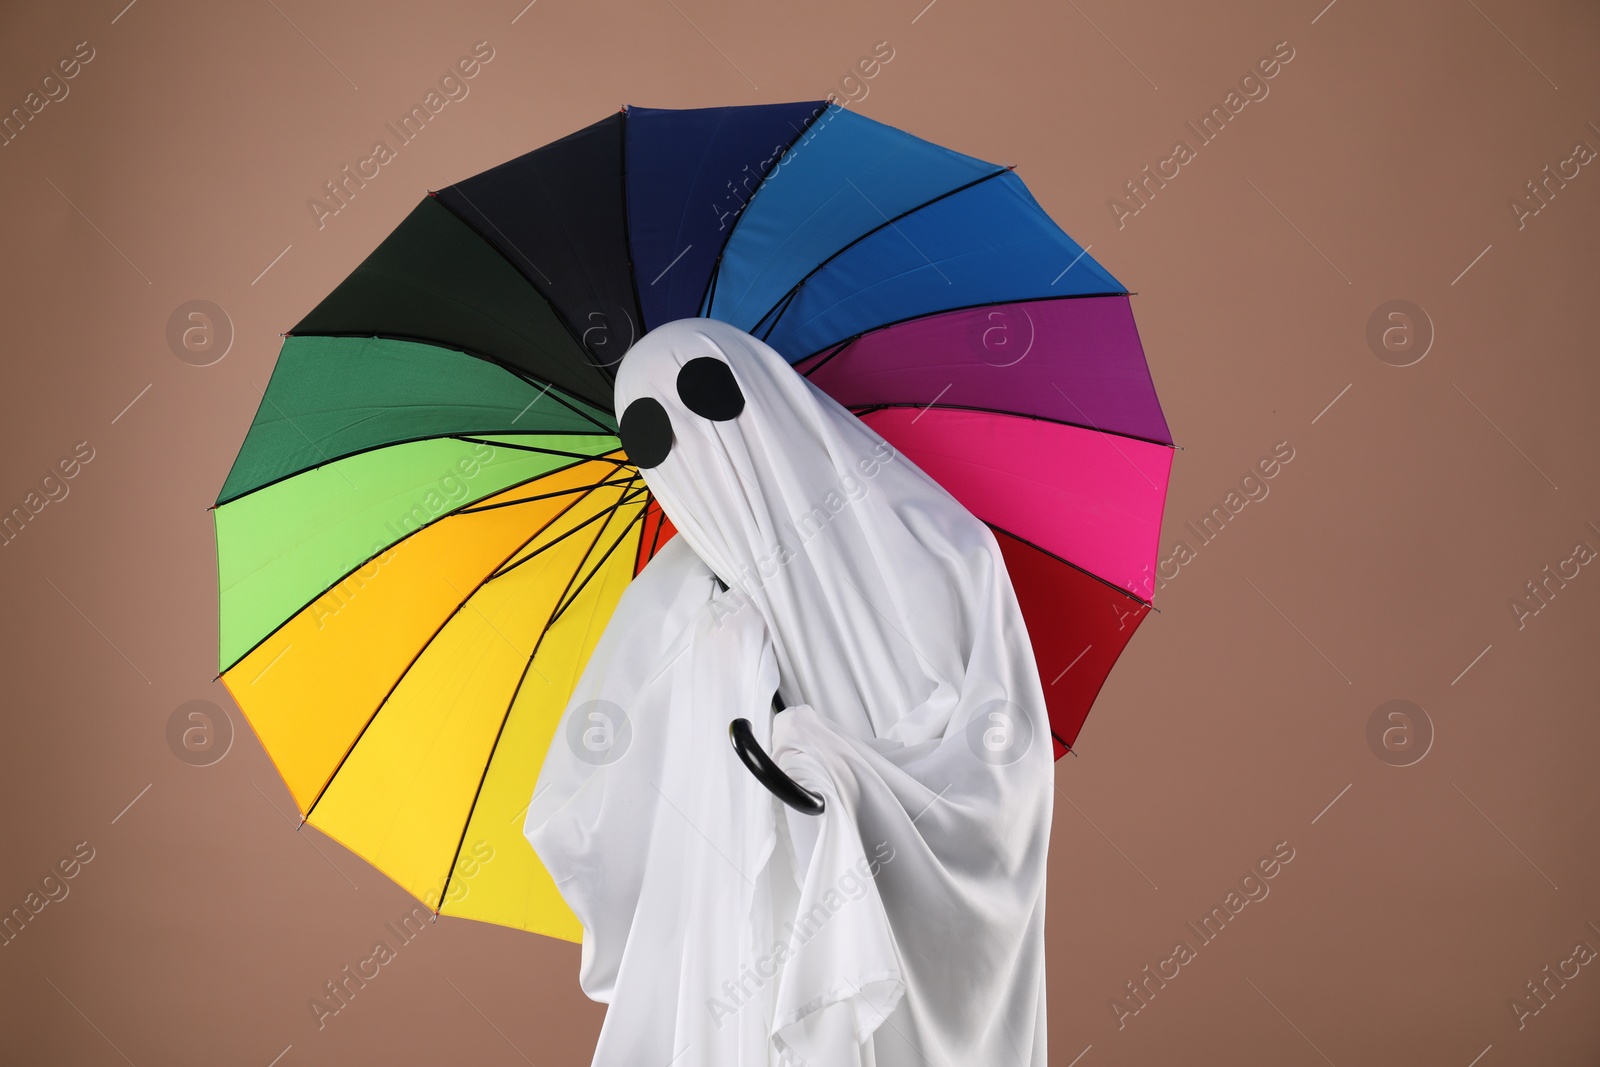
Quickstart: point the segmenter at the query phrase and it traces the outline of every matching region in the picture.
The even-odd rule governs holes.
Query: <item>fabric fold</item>
[[[568,706],[529,810],[525,832],[584,926],[583,989],[610,1006],[593,1063],[787,1064],[791,1067],[909,1067],[926,1064],[1046,1064],[1043,921],[1054,768],[1044,699],[1026,630],[994,534],[934,481],[757,339],[716,320],[688,319],[658,327],[632,348],[617,372],[616,405],[629,454],[630,423],[650,432],[645,480],[679,533],[641,572],[620,603]],[[783,809],[739,762],[728,741],[728,721],[743,716],[783,771],[826,801],[817,817]],[[597,714],[628,726],[627,750],[598,761],[573,743]]]

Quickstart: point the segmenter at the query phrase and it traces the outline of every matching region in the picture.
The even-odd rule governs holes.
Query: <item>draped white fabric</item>
[[[585,928],[581,981],[587,995],[610,1004],[594,1064],[804,1064],[818,1067],[1045,1064],[1044,904],[1053,765],[1042,689],[1014,594],[992,533],[938,485],[758,340],[722,322],[690,318],[656,328],[629,351],[616,378],[616,411],[653,397],[671,421],[671,451],[643,475],[679,533],[626,591],[573,696],[541,773],[524,831]],[[783,807],[736,761],[726,724],[747,717],[782,769],[827,802],[821,817]],[[679,391],[680,368],[704,357],[725,362],[745,403],[738,416],[714,421],[694,412]],[[591,722],[603,745],[576,743]],[[773,689],[786,711],[771,713]]]

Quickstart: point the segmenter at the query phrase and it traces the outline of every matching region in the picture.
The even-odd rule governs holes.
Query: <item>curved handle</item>
[[[824,798],[802,787],[779,768],[756,740],[750,721],[739,717],[730,723],[729,732],[733,748],[741,761],[759,782],[781,801],[803,814],[815,816],[822,814],[825,809]]]

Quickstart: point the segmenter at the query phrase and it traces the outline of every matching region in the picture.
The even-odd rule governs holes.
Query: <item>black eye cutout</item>
[[[670,452],[673,442],[673,433],[668,413],[656,399],[647,396],[638,399],[628,405],[619,422],[619,434],[623,447],[631,461],[639,468],[653,468],[663,462]]]
[[[713,357],[705,356],[692,359],[682,366],[677,377],[677,389],[681,400],[690,411],[712,421],[726,421],[737,417],[744,408],[745,400],[730,367],[724,362]]]

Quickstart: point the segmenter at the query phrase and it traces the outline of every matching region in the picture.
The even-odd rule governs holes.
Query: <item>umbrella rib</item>
[[[1107,579],[997,524],[983,520],[993,530],[999,532],[1068,566],[1133,600],[1138,604],[1156,611],[1151,601],[1140,597],[1127,588],[1119,586]]]
[[[628,109],[624,105],[622,112],[620,140],[621,144],[620,157],[620,184],[621,213],[623,225],[624,251],[627,258],[629,278],[639,329],[647,329],[643,312],[636,271],[633,263],[628,196],[627,150],[628,146]]]
[[[456,849],[448,868],[444,882],[440,889],[438,906],[434,909],[435,915],[440,914],[446,898],[447,891],[457,865],[479,799],[499,743],[529,671],[532,667],[545,635],[571,601],[562,604],[558,596],[557,601],[559,606],[553,610],[528,656],[517,682],[507,703],[494,739],[485,760],[484,767],[465,818]],[[592,552],[594,546],[603,534],[605,528],[603,524],[574,573],[573,578],[580,571]],[[600,568],[634,524],[630,522],[617,542],[606,553],[591,575]],[[568,590],[572,587],[569,577]],[[573,592],[574,601],[578,592]],[[566,590],[563,590],[562,596],[566,596]],[[577,591],[581,592],[582,586]]]
[[[608,487],[631,485],[631,480],[615,480],[601,482],[505,501],[499,503],[487,504],[461,509],[457,514],[474,514],[551,498]]]
[[[387,331],[374,330],[358,332],[338,331],[308,331],[304,333],[286,333],[285,337],[313,337],[396,340],[422,344],[449,351],[455,351],[498,367],[527,384],[563,393],[572,392],[554,383],[540,378],[490,353],[440,338]],[[553,398],[603,430],[607,427],[587,413],[575,407],[559,394]]]
[[[762,340],[769,338],[782,314],[787,311],[797,297],[800,291],[798,286],[788,291],[773,308],[769,310],[751,331],[753,336],[760,329],[762,321],[766,321],[767,316],[776,313],[767,329],[759,334]]]
[[[555,303],[546,296],[547,301],[565,326],[572,337],[580,352],[585,358],[585,364],[595,369],[602,377],[614,382],[615,378],[614,366],[596,363],[592,361],[592,356],[582,339],[582,335],[575,324],[569,321],[567,316]],[[567,224],[566,216],[560,212],[553,212],[552,214],[560,230],[561,236],[569,248],[577,250],[581,247],[580,242],[574,239],[573,235]],[[548,203],[554,201],[548,194],[544,175],[540,169],[530,167],[527,174],[537,186],[538,198]],[[472,208],[486,220],[490,221],[486,213],[474,203]],[[580,256],[577,261],[587,275],[587,266]],[[529,281],[542,296],[546,295],[530,278]],[[517,248],[518,253],[532,262],[531,258]],[[510,244],[510,237],[500,230],[502,235]],[[471,203],[463,190],[460,194]],[[625,121],[625,112],[623,119],[619,119],[619,126]],[[619,131],[619,141],[623,131]],[[590,281],[586,276],[584,282]],[[494,227],[499,230],[498,226]]]
[[[604,534],[612,519],[621,506],[620,502],[607,509],[604,521],[597,526],[594,537],[569,576],[566,585],[555,600],[555,604],[545,626],[536,640],[530,658],[536,655],[549,628],[559,617],[569,602],[567,599],[569,592],[576,596],[573,586]],[[631,521],[621,535],[625,536],[632,525]],[[606,556],[611,555],[608,549]],[[582,585],[577,588],[581,591]]]
[[[299,476],[335,463],[386,448],[426,441],[452,439],[566,456],[580,459],[597,458],[586,454],[486,440],[484,436],[496,434],[531,436],[616,437],[617,430],[586,431],[529,431],[486,429],[475,431],[457,431],[419,436],[374,444],[332,457],[323,462],[286,473],[212,505],[215,509]]]
[[[629,461],[613,458],[610,452],[621,451],[615,448],[609,452],[597,454],[572,452],[540,446],[520,444],[490,439],[488,435],[481,434],[463,435],[446,435],[471,443],[477,443],[508,448],[516,450],[605,462],[621,467],[629,466]],[[522,434],[512,431],[509,436],[605,436],[616,437],[616,433],[571,435],[569,434],[555,434],[543,435],[535,433]]]
[[[688,222],[689,212],[689,202],[686,198],[681,208],[673,234],[672,247],[677,247],[683,241],[685,227]],[[708,138],[702,147],[700,157],[694,172],[694,181],[698,181],[703,173],[715,142]],[[654,286],[666,272],[671,270],[688,250],[687,246],[650,284]],[[720,133],[727,119],[723,116],[718,118],[717,132]],[[701,306],[698,302],[693,311],[698,315],[701,311]],[[702,300],[705,295],[705,286],[702,286]],[[673,283],[669,282],[668,293]],[[637,290],[637,277],[634,283]],[[642,296],[641,298],[641,316],[642,314]]]
[[[773,161],[772,166],[741,209],[717,253],[700,305],[701,314],[709,316],[721,267],[726,250],[734,234],[756,197],[765,186],[766,181],[816,122],[832,105],[828,104],[811,115],[796,135]]]
[[[489,239],[486,233],[440,197],[439,203],[508,263],[521,275],[538,297],[544,301],[563,328],[583,358],[582,365],[596,370],[603,380],[608,377],[587,358],[587,352],[575,327],[539,284],[511,257],[493,241]],[[460,187],[461,183],[452,186],[483,220],[502,234],[507,243],[532,264],[532,259],[521,252],[506,234],[495,225],[485,212],[474,203]],[[533,178],[540,183],[539,195],[549,201],[538,173],[534,171]],[[437,198],[437,193],[428,194]]]
[[[508,566],[503,562],[500,569],[490,575],[489,580],[499,578],[548,550],[592,523],[608,517],[614,512],[637,498],[637,492],[626,491],[617,501],[564,533],[539,547]]]
[[[614,431],[587,413],[576,407],[565,397],[558,394],[553,394],[557,402],[570,409],[598,427],[603,431],[609,433],[614,433]]]
[[[801,372],[804,377],[810,378],[814,373],[848,348],[856,340],[852,338],[839,342],[819,360],[811,366]],[[816,354],[801,361],[802,363],[814,358]],[[796,364],[797,370],[800,365]]]
[[[865,231],[830,254],[809,271],[756,321],[752,334],[771,316],[776,314],[766,332],[766,336],[770,336],[783,312],[799,291],[811,278],[852,248],[873,235],[893,226],[910,215],[940,201],[997,177],[1010,173],[1010,168],[999,167],[993,171],[943,192],[892,217],[885,215],[863,192],[862,196],[875,211],[884,216],[883,222]]]
[[[459,860],[462,848],[484,784],[506,724],[528,674],[537,651],[537,646],[527,659],[510,697],[490,749],[478,784],[468,810],[457,846],[449,865],[438,899],[439,903],[434,909],[435,917],[442,912],[448,888]]]
[[[587,585],[631,532],[634,526],[642,521],[645,511],[644,506],[641,506],[606,552],[565,600],[561,602],[548,623],[547,627],[560,619],[565,612],[577,599]]]
[[[652,533],[650,552],[651,560],[658,551],[661,543],[661,531],[667,517],[659,502],[648,492],[646,496],[645,508],[646,514],[653,503],[660,516]]]
[[[921,312],[872,326],[849,336],[832,341],[793,361],[792,365],[796,366],[816,357],[836,345],[844,347],[868,335],[913,321],[980,308],[1058,300],[1087,299],[1098,299],[1128,297],[1138,294],[1124,290],[1103,292],[1048,294],[1039,296],[985,301]]]
[[[851,410],[859,416],[889,409],[912,408],[922,410],[936,410],[965,411],[1026,419],[1091,431],[1110,437],[1117,437],[1150,444],[1169,449],[1177,449],[1175,444],[1131,433],[1103,428],[1091,422],[1083,423],[1041,415],[985,406],[944,403],[923,404],[914,402],[877,402]]]
[[[664,525],[669,519],[664,508],[660,505],[659,500],[655,500],[656,505],[661,517],[656,526],[652,540],[652,557],[660,549],[661,541],[661,531]],[[647,496],[647,503],[653,498]]]
[[[495,569],[476,583],[432,633],[404,667],[355,737],[306,810],[302,821],[308,821],[312,813],[377,716],[388,704],[391,697],[435,639],[473,596],[498,574],[501,567],[535,540],[590,494],[586,493],[570,502],[512,550]]]
[[[488,508],[471,508],[470,501],[440,514],[398,540],[378,549],[343,573],[331,584],[323,588],[220,671],[219,676],[235,667],[307,608],[373,560],[425,529],[447,518]],[[580,463],[575,462],[531,477],[505,487],[491,495],[499,495],[577,467]],[[610,483],[604,481],[575,487],[572,491],[599,489]]]

